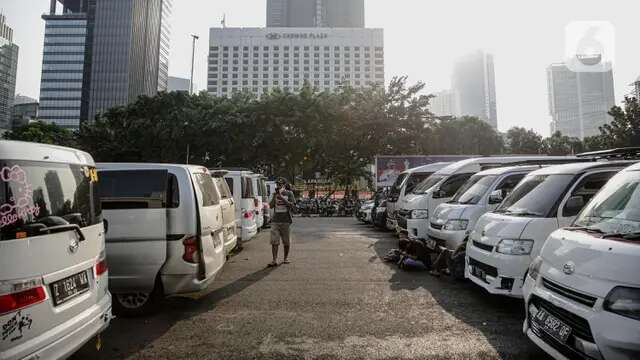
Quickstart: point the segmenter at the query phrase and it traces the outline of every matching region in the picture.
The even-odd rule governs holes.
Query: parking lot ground
[[[522,334],[523,304],[520,300],[491,296],[470,283],[430,277],[427,272],[406,272],[381,260],[388,250],[397,246],[397,239],[389,233],[378,231],[351,218],[295,218],[291,263],[272,269],[265,268],[271,258],[268,229],[244,245],[244,250],[231,258],[208,291],[197,296],[169,298],[164,304],[160,313],[149,317],[132,319],[116,318],[102,337],[102,349],[98,352],[93,341],[75,354],[74,359],[298,359],[492,359],[497,358],[524,359],[543,359],[547,358]]]

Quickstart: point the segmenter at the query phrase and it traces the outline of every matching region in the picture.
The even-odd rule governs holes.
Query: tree
[[[464,116],[460,118],[448,117],[441,117],[433,127],[431,135],[423,139],[431,144],[429,153],[442,154],[490,155],[503,153],[504,147],[502,137],[490,125],[476,117]]]
[[[9,140],[15,140],[33,142],[72,147],[77,147],[76,137],[76,133],[68,129],[59,126],[55,124],[50,124],[43,122],[37,121],[5,133],[3,137]]]
[[[510,154],[539,154],[543,152],[543,147],[542,136],[538,134],[532,129],[528,130],[521,127],[513,127],[507,131],[507,138]]]
[[[632,97],[625,97],[624,104],[624,109],[619,106],[615,106],[607,113],[614,118],[611,122],[600,127],[600,134],[599,139],[600,144],[607,148],[640,146],[640,107],[637,99]]]
[[[565,136],[560,131],[556,131],[553,135],[543,140],[543,147],[544,151],[549,155],[557,155],[557,156],[574,154],[582,152],[584,148],[583,144],[578,138]]]

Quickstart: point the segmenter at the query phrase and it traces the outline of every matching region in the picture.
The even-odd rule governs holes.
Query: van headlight
[[[531,277],[533,280],[537,280],[537,279],[539,275],[540,269],[543,262],[542,258],[538,255],[531,263],[528,270],[527,275]]]
[[[419,209],[415,210],[412,210],[410,214],[411,217],[409,218],[414,219],[424,219],[428,218],[428,210],[424,209]]]
[[[605,310],[633,319],[640,320],[640,288],[617,286],[609,293],[605,299],[603,306]]]
[[[496,252],[509,255],[526,255],[530,254],[533,246],[533,240],[517,239],[502,239],[498,244],[496,248]]]
[[[449,220],[444,224],[443,228],[444,230],[459,231],[466,230],[468,225],[468,220],[460,219],[451,219],[453,220]]]

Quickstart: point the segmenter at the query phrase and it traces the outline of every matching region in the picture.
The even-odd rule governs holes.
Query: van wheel
[[[161,283],[156,280],[156,284],[151,293],[140,292],[132,293],[124,293],[114,294],[113,299],[114,314],[124,317],[134,317],[148,315],[157,311],[163,298],[163,293]]]

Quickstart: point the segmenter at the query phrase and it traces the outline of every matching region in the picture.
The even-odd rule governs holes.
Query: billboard
[[[437,162],[453,162],[462,160],[473,157],[473,155],[388,155],[390,156],[380,155],[375,157],[375,167],[376,187],[385,187],[392,186],[399,174],[408,169]]]

